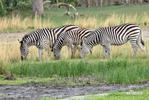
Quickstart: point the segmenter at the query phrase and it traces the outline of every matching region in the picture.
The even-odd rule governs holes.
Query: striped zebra
[[[50,55],[49,53],[49,49],[54,47],[53,46],[53,45],[58,36],[62,33],[65,32],[73,30],[79,29],[79,27],[74,25],[64,25],[64,26],[53,28],[46,28],[40,29],[25,35],[20,42],[20,48],[21,56],[21,60],[25,59],[28,54],[29,50],[29,47],[33,45],[37,47],[38,49],[39,56],[40,60],[42,60],[43,50],[44,48],[48,53],[48,59]]]
[[[144,43],[142,39],[142,35],[141,30],[138,25],[132,24],[128,24],[130,23],[126,24],[125,24],[117,26],[101,28],[96,30],[91,34],[87,36],[82,40],[81,57],[84,57],[93,47],[94,46],[100,44],[101,44],[104,50],[103,49],[104,53],[104,57],[106,57],[107,52],[108,54],[111,58],[111,50],[110,46],[113,45],[120,45],[124,44],[128,41],[130,41],[131,45],[133,49],[134,55],[133,53],[133,57],[136,57],[137,48],[137,44],[139,46],[144,53],[146,53],[146,51],[144,47]]]
[[[65,45],[69,48],[71,48],[72,56],[73,57],[75,53],[76,49],[79,49],[79,45],[81,45],[81,42],[84,37],[88,35],[92,32],[92,30],[84,28],[81,28],[77,30],[68,31],[61,34],[60,35],[55,42],[53,47],[54,53],[54,55],[55,59],[59,59],[60,57],[60,52],[61,48]]]

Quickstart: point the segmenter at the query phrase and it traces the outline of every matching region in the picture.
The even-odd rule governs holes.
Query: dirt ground
[[[125,86],[119,85],[107,85],[89,86],[66,86],[60,87],[42,86],[42,84],[38,83],[27,83],[29,84],[19,85],[0,85],[0,100],[39,100],[41,98],[56,98],[60,99],[68,97],[81,95],[94,94],[108,93],[116,91],[124,91],[128,90],[144,88],[149,86],[149,84],[145,83],[146,84],[141,84]]]

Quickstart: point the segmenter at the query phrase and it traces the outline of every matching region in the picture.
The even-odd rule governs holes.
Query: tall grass
[[[20,61],[20,48],[19,50],[20,45],[19,43],[16,43],[12,44],[0,44],[0,61],[2,61],[4,63],[8,63],[18,61]],[[133,52],[133,50],[130,44],[131,43],[126,43],[128,44],[125,44],[121,46],[111,46],[111,50],[112,56],[113,59],[118,58],[124,58],[122,59],[132,58]],[[97,59],[95,58],[102,59],[104,58],[103,54],[103,50],[102,46],[98,45],[93,48],[93,53],[88,55],[87,57],[86,55],[86,58]],[[28,60],[30,60],[34,61],[39,60],[38,54],[38,50],[35,46],[29,48],[29,53],[27,57]],[[67,47],[64,46],[61,51],[61,59],[70,59],[71,52],[69,51],[68,51]],[[144,53],[140,50],[142,49],[138,48],[137,57],[138,58],[147,58],[149,54],[149,51],[145,56]],[[46,61],[48,60],[47,55],[47,53],[44,49],[43,56],[43,60]],[[148,48],[149,43],[147,40],[145,43],[146,52],[147,51],[149,50],[149,46]],[[80,56],[80,51],[77,51],[75,55],[76,58],[79,58]],[[50,58],[51,60],[54,59],[53,54],[54,53],[50,52]]]
[[[80,26],[84,28],[92,28],[93,29],[98,27],[98,22],[96,18],[94,17],[90,17],[86,18],[81,18],[77,19],[74,21],[74,25],[76,25]]]
[[[149,27],[149,18],[148,20],[149,15],[146,13],[145,13],[142,15],[141,16],[136,14],[134,16],[118,15],[114,13],[110,15],[110,16],[103,20],[101,18],[93,17],[87,17],[75,19],[74,22],[72,19],[68,20],[64,23],[61,25],[68,24],[72,24],[80,26],[80,27],[94,29],[101,27],[113,26],[122,24],[127,23],[132,23],[140,25],[140,26],[145,28]],[[48,27],[54,27],[56,23],[56,22],[51,21],[50,18],[46,19],[41,18],[43,17],[35,16],[35,18],[27,17],[23,19],[18,15],[15,16],[7,17],[0,18],[0,31],[6,31],[17,30],[15,31],[23,30],[34,29],[38,29]]]
[[[47,27],[52,27],[53,23],[49,20],[51,19],[49,18],[45,20],[46,19],[42,19],[42,17],[36,16],[34,18],[30,17],[23,18],[19,15],[13,15],[9,17],[4,17],[0,18],[0,31],[13,30],[18,30],[16,31],[20,30],[33,29],[37,29]]]
[[[71,61],[73,60],[65,61],[61,61],[43,62],[42,63],[36,62],[22,62],[10,64],[7,65],[9,72],[18,76],[22,76],[33,77],[33,76],[40,77],[51,77],[55,75],[57,75],[60,77],[73,77],[85,75],[91,75],[95,77],[100,82],[104,82],[118,84],[125,84],[136,83],[146,81],[148,81],[149,77],[149,60],[139,60],[141,59],[135,60],[130,59],[128,60],[124,60],[116,59],[114,60],[103,61],[97,60],[77,60]]]

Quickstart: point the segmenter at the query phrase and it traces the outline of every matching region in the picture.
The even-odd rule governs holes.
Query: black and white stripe
[[[131,44],[134,52],[134,57],[136,57],[137,48],[137,44],[145,53],[144,43],[142,39],[142,36],[140,27],[134,24],[124,24],[122,25],[110,27],[100,28],[96,30],[91,34],[84,38],[82,42],[82,46],[81,55],[82,57],[89,52],[90,49],[92,49],[92,47],[98,44],[101,44],[104,50],[104,55],[105,57],[107,52],[111,58],[111,50],[110,45],[120,45],[124,44],[128,41],[130,41]]]
[[[65,45],[69,48],[71,48],[72,56],[73,57],[75,53],[76,49],[79,49],[79,45],[80,45],[83,38],[88,35],[92,32],[92,30],[84,28],[81,28],[77,30],[68,31],[61,34],[60,35],[57,39],[55,43],[54,44],[54,48],[53,46],[55,59],[59,59],[60,57],[60,52],[61,48]]]
[[[21,54],[21,59],[22,59],[26,58],[27,54],[28,54],[29,50],[28,48],[33,45],[35,45],[38,49],[39,51],[39,56],[41,61],[42,57],[42,53],[44,48],[48,53],[48,58],[49,56],[49,49],[54,47],[53,46],[53,45],[58,36],[62,33],[65,32],[73,30],[79,29],[79,27],[74,25],[66,25],[64,26],[53,28],[46,28],[40,29],[25,35],[20,42],[21,44],[20,48]]]

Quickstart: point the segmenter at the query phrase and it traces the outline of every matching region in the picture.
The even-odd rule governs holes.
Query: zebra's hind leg
[[[48,60],[50,60],[50,53],[48,48],[47,50],[48,56]]]
[[[71,50],[71,58],[74,58],[76,50],[76,46],[74,45],[72,45]]]
[[[43,51],[44,50],[40,48],[38,49],[39,55],[40,62],[42,59]]]
[[[133,41],[130,40],[131,45],[133,49],[134,54],[133,55],[134,59],[135,57],[136,59],[137,47],[136,41],[132,40]]]

